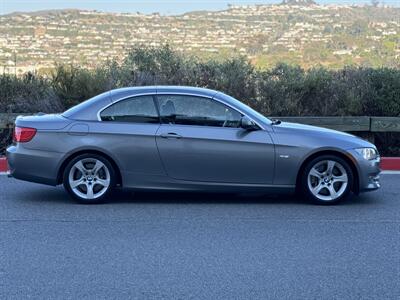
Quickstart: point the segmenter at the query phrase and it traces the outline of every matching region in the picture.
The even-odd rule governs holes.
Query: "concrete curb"
[[[384,171],[400,171],[400,157],[385,157],[381,158],[381,169]],[[0,157],[0,174],[3,173],[5,174],[8,170],[8,167],[7,162],[5,157]]]

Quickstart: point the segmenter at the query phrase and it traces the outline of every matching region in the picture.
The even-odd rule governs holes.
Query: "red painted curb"
[[[381,163],[380,165],[382,170],[400,170],[400,157],[384,157],[382,158],[381,159]]]
[[[381,169],[384,170],[389,170],[400,171],[400,157],[382,157],[381,160]],[[0,157],[0,172],[5,172],[9,169],[8,168],[7,162],[5,157]]]
[[[5,172],[9,169],[8,168],[7,162],[5,157],[0,157],[0,172]]]

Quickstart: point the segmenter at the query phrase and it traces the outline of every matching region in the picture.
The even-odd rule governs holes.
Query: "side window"
[[[235,110],[223,104],[211,99],[201,97],[184,95],[158,95],[157,97],[159,102],[161,119],[162,123],[173,124],[222,127],[239,127],[240,124],[241,114]]]
[[[153,100],[153,96],[138,96],[123,100],[122,100],[110,106],[101,112],[100,115],[102,121],[128,122],[133,123],[159,123],[159,117]]]

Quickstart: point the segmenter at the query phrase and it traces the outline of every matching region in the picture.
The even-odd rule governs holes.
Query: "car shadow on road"
[[[269,204],[274,205],[278,204],[299,205],[313,205],[306,200],[296,195],[276,195],[254,194],[205,193],[192,192],[150,191],[135,191],[124,189],[116,189],[109,198],[103,205],[121,204],[125,203],[156,204],[223,204],[241,204],[245,203],[256,204]],[[74,202],[65,191],[60,187],[56,188],[48,187],[41,189],[33,190],[29,192],[29,197],[23,197],[24,201],[39,202],[67,203],[74,204]],[[363,194],[359,196],[354,196],[347,200],[339,205],[374,205],[380,200],[370,194]]]
[[[251,194],[215,193],[184,192],[158,191],[135,191],[127,189],[116,189],[103,205],[122,203],[159,204],[157,203],[168,204],[190,203],[193,204],[209,204],[216,203],[230,204],[253,203],[278,204],[278,203],[297,204],[307,204],[307,201],[291,195],[273,195]],[[74,201],[65,191],[62,187],[49,187],[43,186],[43,188],[30,190],[29,195],[24,192],[18,193],[24,201],[37,202],[43,203],[47,202],[60,203],[74,203]]]
[[[210,193],[176,192],[131,192],[124,190],[117,190],[109,201],[108,203],[126,203],[130,202],[143,204],[144,203],[168,203],[175,204],[179,203],[202,204],[241,204],[245,203],[258,204],[264,204],[311,205],[316,205],[297,195],[277,195],[255,194],[244,194]],[[348,200],[341,203],[339,205],[351,206],[358,205],[372,205],[380,202],[369,194],[357,195],[351,196]]]
[[[165,203],[177,204],[182,203],[189,204],[232,204],[255,203],[275,204],[279,203],[298,204],[308,203],[299,197],[296,197],[292,195],[279,195],[251,194],[216,193],[204,192],[172,192],[168,191],[164,192],[116,190],[110,198],[108,203],[128,203],[128,202],[145,204],[146,203],[160,203],[167,204]]]

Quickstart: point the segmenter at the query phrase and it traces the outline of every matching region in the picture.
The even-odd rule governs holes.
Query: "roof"
[[[113,101],[118,100],[118,98],[124,97],[126,95],[132,95],[144,93],[180,93],[195,94],[200,96],[213,97],[219,92],[214,90],[203,88],[187,86],[166,86],[161,85],[157,86],[150,86],[130,87],[115,89],[111,91],[111,96],[113,99]]]

